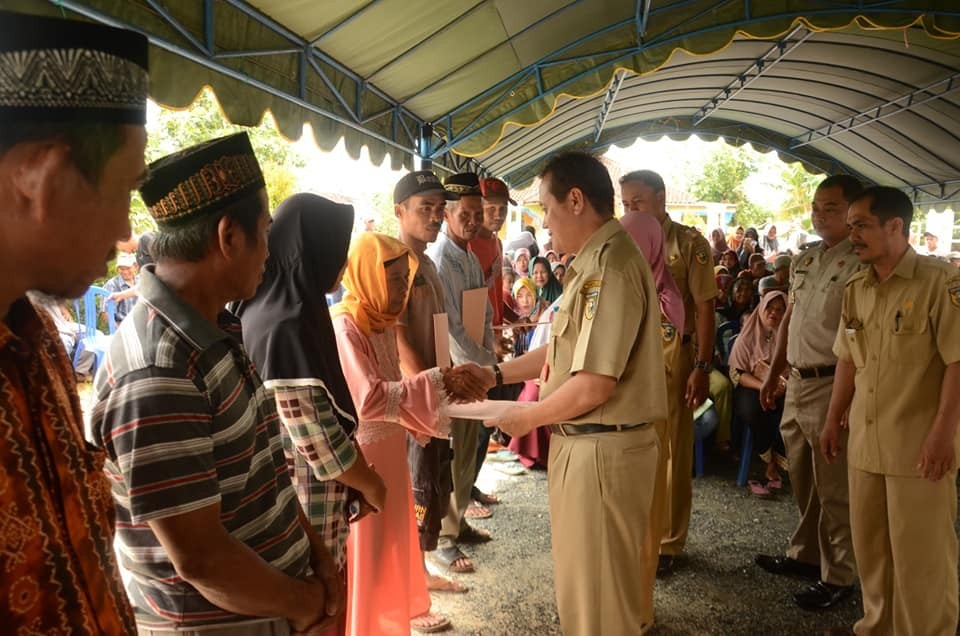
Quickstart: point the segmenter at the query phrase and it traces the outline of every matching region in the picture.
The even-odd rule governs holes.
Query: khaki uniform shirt
[[[917,476],[921,448],[933,424],[939,404],[942,383],[947,365],[960,362],[960,276],[955,267],[937,260],[920,256],[909,248],[889,279],[879,283],[871,267],[852,276],[845,289],[841,321],[833,349],[840,359],[850,361],[856,366],[855,393],[851,408],[848,459],[850,465],[863,471],[896,476]]]
[[[683,300],[685,312],[685,335],[693,334],[696,330],[696,304],[716,298],[718,291],[715,278],[711,247],[705,238],[692,228],[675,222],[668,216],[662,223],[665,242],[665,259],[671,274],[679,289]]]
[[[578,372],[584,371],[617,378],[618,382],[611,398],[605,404],[566,422],[614,425],[636,424],[666,419],[667,414],[666,391],[657,291],[650,268],[636,244],[617,220],[611,219],[589,238],[567,271],[560,305],[554,317],[541,390],[541,400],[547,397]]]
[[[844,290],[847,282],[861,267],[848,238],[829,249],[821,242],[810,246],[793,259],[791,270],[790,302],[793,306],[793,312],[789,326],[787,346],[787,359],[791,367],[805,369],[835,365],[837,360],[832,348],[840,321]]]

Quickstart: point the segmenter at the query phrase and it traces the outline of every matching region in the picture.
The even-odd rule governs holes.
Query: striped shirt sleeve
[[[351,468],[358,457],[354,442],[347,436],[334,413],[323,388],[316,386],[282,387],[274,388],[276,406],[282,423],[291,438],[295,451],[305,459],[312,469],[315,477],[321,480],[335,479]]]
[[[129,499],[126,505],[134,522],[139,523],[186,513],[218,503],[220,499],[212,433],[213,415],[211,405],[191,379],[167,375],[167,369],[151,368],[122,376],[110,390],[106,398],[98,404],[92,417],[102,437],[100,443],[115,460],[119,476],[124,480]]]

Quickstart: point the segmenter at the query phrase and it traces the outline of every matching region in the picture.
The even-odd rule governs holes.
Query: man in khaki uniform
[[[756,564],[774,574],[806,577],[817,581],[793,596],[797,605],[807,610],[828,609],[852,594],[856,568],[850,531],[846,456],[841,454],[833,464],[827,463],[819,451],[819,438],[826,420],[837,359],[832,350],[832,344],[838,327],[845,283],[861,267],[849,239],[846,215],[850,202],[863,188],[852,176],[839,175],[826,178],[817,188],[812,207],[812,224],[821,241],[801,247],[801,253],[793,259],[788,307],[777,336],[777,349],[768,378],[761,390],[761,401],[766,409],[776,409],[777,381],[789,362],[791,369],[780,428],[787,454],[792,490],[799,508],[800,520],[785,555],[757,555]]]
[[[665,207],[665,186],[659,174],[648,169],[627,173],[620,179],[621,195],[625,210],[653,214],[663,225],[666,262],[683,298],[685,313],[685,329],[681,334],[663,317],[662,334],[667,384],[668,413],[666,419],[656,423],[661,443],[661,456],[652,514],[654,531],[660,533],[659,564],[656,572],[648,568],[652,559],[645,559],[641,577],[649,590],[650,618],[652,618],[652,587],[654,573],[667,573],[672,570],[674,557],[682,552],[687,538],[692,503],[693,411],[707,398],[716,328],[714,307],[717,291],[710,246],[706,239],[692,228],[676,223],[667,215]]]
[[[648,265],[633,240],[613,217],[613,185],[605,168],[595,157],[577,152],[552,158],[541,176],[540,198],[556,249],[578,255],[566,273],[564,296],[553,320],[550,344],[490,369],[488,383],[511,383],[541,377],[540,402],[534,406],[515,408],[500,419],[487,423],[519,437],[542,425],[553,425],[548,470],[552,538],[558,611],[563,632],[570,635],[638,636],[650,627],[643,621],[636,570],[647,530],[658,459],[658,437],[651,422],[666,418],[667,409],[657,290]]]
[[[907,243],[914,207],[906,195],[893,187],[869,188],[852,201],[848,215],[851,242],[860,261],[871,266],[854,275],[845,287],[842,315],[833,350],[839,358],[821,449],[829,461],[836,461],[843,451],[842,416],[850,407],[848,452],[851,527],[863,595],[864,616],[853,628],[859,635],[956,634],[958,622],[958,547],[955,526],[957,511],[957,430],[960,412],[960,276],[950,264],[918,255]]]

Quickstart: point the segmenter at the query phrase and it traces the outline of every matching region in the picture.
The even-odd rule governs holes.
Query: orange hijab
[[[417,258],[409,248],[398,240],[380,233],[364,232],[355,238],[349,252],[343,282],[346,292],[341,303],[334,306],[331,311],[333,318],[342,314],[350,314],[361,331],[368,336],[374,331],[381,331],[395,324],[402,310],[397,313],[387,313],[389,303],[385,264],[404,256],[408,257],[409,271],[407,294],[402,307],[405,307],[419,263]]]

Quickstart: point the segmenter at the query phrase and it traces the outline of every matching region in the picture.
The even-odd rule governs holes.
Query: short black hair
[[[655,191],[653,192],[665,192],[665,185],[661,175],[654,171],[646,170],[638,170],[630,172],[622,176],[619,181],[621,185],[625,183],[643,183]]]
[[[541,180],[550,175],[550,193],[559,200],[565,199],[572,188],[579,188],[595,211],[602,217],[612,217],[614,213],[614,188],[607,169],[597,157],[591,154],[582,152],[570,152],[557,155],[550,160],[540,174]]]
[[[61,141],[67,145],[70,151],[70,159],[82,176],[91,184],[98,185],[106,164],[125,142],[126,134],[122,124],[110,123],[46,123],[0,122],[0,156],[4,155],[15,146],[21,143],[28,143],[52,141]]]
[[[902,191],[896,188],[887,186],[874,186],[865,189],[850,202],[852,205],[861,201],[868,201],[870,213],[876,216],[884,223],[895,218],[900,218],[903,222],[903,236],[909,237],[910,227],[913,217],[914,207],[909,197]]]
[[[829,188],[840,187],[845,200],[850,203],[863,191],[864,187],[859,180],[852,176],[844,174],[840,174],[827,177],[817,186],[817,190]]]
[[[248,240],[255,241],[257,237],[258,223],[261,216],[268,209],[259,194],[262,190],[258,191],[237,201],[216,213],[205,215],[181,226],[156,232],[150,246],[151,256],[157,261],[165,259],[188,262],[198,262],[204,258],[216,234],[220,220],[225,217],[229,218],[240,226]]]

